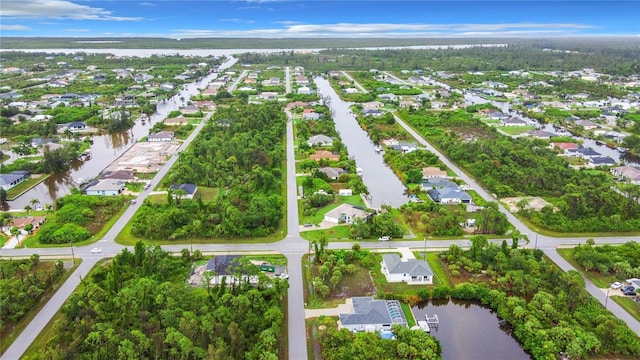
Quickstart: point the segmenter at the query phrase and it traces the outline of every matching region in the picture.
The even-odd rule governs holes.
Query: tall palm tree
[[[40,204],[40,201],[36,198],[34,198],[30,200],[31,207],[34,209],[37,209]]]

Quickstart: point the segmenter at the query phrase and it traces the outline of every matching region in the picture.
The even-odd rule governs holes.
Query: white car
[[[89,251],[92,253],[101,253],[102,251],[101,249],[97,248],[93,248]]]
[[[390,241],[391,239],[391,237],[389,236],[382,236],[378,238],[378,241]]]
[[[619,282],[615,282],[611,284],[611,288],[614,289],[618,289],[622,288],[623,284]]]

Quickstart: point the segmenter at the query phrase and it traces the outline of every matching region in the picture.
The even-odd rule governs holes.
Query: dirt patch
[[[531,210],[540,211],[543,207],[547,206],[551,206],[551,204],[545,200],[539,197],[510,197],[499,199],[503,204],[508,207],[511,212],[518,212],[521,208],[527,210]]]

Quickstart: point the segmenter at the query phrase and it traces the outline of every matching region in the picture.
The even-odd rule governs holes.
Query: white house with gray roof
[[[375,300],[371,297],[354,297],[352,300],[352,310],[348,313],[339,314],[339,319],[338,326],[340,329],[345,328],[353,332],[355,332],[391,330],[393,325],[407,326],[407,321],[400,304],[398,300]]]
[[[381,263],[381,270],[388,282],[405,282],[410,285],[433,284],[433,272],[429,265],[426,261],[414,259],[403,259],[396,254],[383,254],[383,259]]]

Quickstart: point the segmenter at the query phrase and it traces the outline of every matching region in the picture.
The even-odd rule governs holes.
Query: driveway
[[[353,313],[353,308],[352,299],[347,297],[345,304],[341,304],[336,307],[332,308],[310,309],[305,309],[305,318],[315,318],[321,316],[338,316],[343,313]]]

